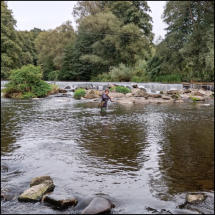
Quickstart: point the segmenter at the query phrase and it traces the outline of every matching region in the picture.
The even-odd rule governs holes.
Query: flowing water
[[[70,97],[59,97],[51,96],[47,98],[28,100],[17,100],[1,98],[1,188],[11,196],[10,201],[1,201],[1,212],[23,214],[38,213],[42,214],[79,213],[91,198],[99,195],[109,198],[116,206],[112,212],[116,214],[131,213],[152,213],[165,211],[171,213],[214,213],[214,104],[207,106],[196,104],[157,104],[122,106],[113,103],[109,105],[107,113],[101,115],[96,102],[81,100],[77,101]],[[53,179],[56,186],[55,191],[76,197],[80,203],[74,208],[69,208],[63,211],[56,210],[42,203],[21,203],[16,200],[19,194],[29,187],[30,179],[44,175],[50,175]],[[183,203],[188,192],[204,192],[208,196],[205,202],[196,209],[181,209],[177,206]]]

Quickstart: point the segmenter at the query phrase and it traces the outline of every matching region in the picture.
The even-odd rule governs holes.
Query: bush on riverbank
[[[130,88],[122,86],[115,86],[111,88],[110,91],[113,92],[113,91],[125,94],[128,93],[132,92],[131,91]]]
[[[51,85],[42,80],[41,81],[42,76],[42,72],[39,66],[35,66],[30,64],[19,68],[21,69],[12,70],[9,78],[9,82],[5,85],[5,89],[3,91],[5,97],[10,98],[21,98],[19,99],[26,98],[24,99],[29,98],[44,97],[48,95],[52,94],[58,91],[58,87],[55,85]]]
[[[81,97],[84,97],[86,93],[85,89],[79,88],[75,90],[74,94],[74,98],[77,99],[81,99]]]

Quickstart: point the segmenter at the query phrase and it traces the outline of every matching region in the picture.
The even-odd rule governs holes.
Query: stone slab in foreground
[[[54,190],[55,186],[52,180],[44,180],[37,178],[35,179],[33,179],[31,183],[31,187],[23,192],[18,198],[19,201],[26,202],[36,202],[41,200],[44,194],[45,194]],[[42,181],[41,182],[40,184],[36,184],[40,182],[38,181]],[[37,185],[34,185],[35,184]]]

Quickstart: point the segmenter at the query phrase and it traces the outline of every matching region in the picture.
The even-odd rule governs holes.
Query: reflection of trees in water
[[[202,191],[210,190],[214,190],[214,153],[214,145],[213,122],[211,121],[202,120],[198,121],[179,121],[173,124],[169,122],[168,129],[171,131],[167,133],[167,141],[162,143],[162,154],[160,157],[160,161],[159,166],[162,173],[162,181],[165,181],[165,183],[168,188],[168,193],[175,194],[180,192],[197,191],[204,190]]]
[[[102,158],[103,161],[109,164],[116,165],[121,168],[129,169],[134,170],[139,170],[140,166],[141,159],[139,160],[138,156],[145,146],[143,142],[144,138],[144,131],[139,129],[138,125],[127,122],[121,122],[117,123],[108,121],[109,122],[102,121],[100,122],[95,122],[95,124],[89,124],[85,125],[81,128],[80,145],[84,147],[87,151],[86,153],[90,156],[98,158]]]
[[[7,102],[3,101],[2,100],[1,107],[1,155],[3,155],[11,152],[20,146],[15,145],[16,140],[20,135],[20,131],[22,127],[21,124],[22,119],[24,118],[26,113],[26,109],[32,107],[32,104],[20,104],[20,101],[16,101],[12,100]]]

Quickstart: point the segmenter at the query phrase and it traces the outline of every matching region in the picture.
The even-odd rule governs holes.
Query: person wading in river
[[[106,111],[107,107],[108,100],[111,100],[109,101],[113,102],[109,96],[108,93],[109,95],[109,90],[110,89],[106,88],[104,93],[102,95],[101,100],[102,98],[100,105],[99,105],[101,109],[101,113],[102,112]]]

